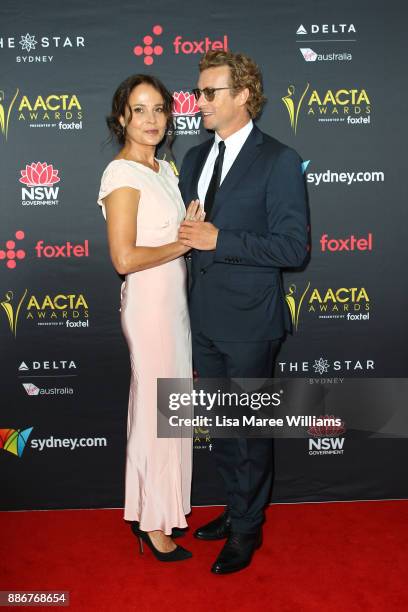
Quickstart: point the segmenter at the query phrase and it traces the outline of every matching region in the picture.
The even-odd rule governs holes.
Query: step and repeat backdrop
[[[0,183],[1,205],[0,246],[0,333],[1,351],[0,468],[2,509],[120,507],[123,501],[127,403],[130,368],[127,348],[121,332],[119,307],[121,278],[114,272],[108,255],[105,223],[96,202],[101,174],[116,152],[107,139],[105,120],[115,87],[130,74],[144,72],[158,76],[174,94],[174,139],[173,151],[159,151],[179,168],[186,150],[212,136],[205,131],[191,91],[196,84],[199,58],[208,49],[229,49],[251,55],[262,68],[268,102],[258,124],[261,129],[296,149],[304,160],[302,166],[308,190],[311,222],[311,258],[304,270],[285,273],[285,290],[295,329],[279,353],[276,376],[308,378],[311,385],[341,385],[347,377],[407,377],[407,243],[405,18],[408,10],[403,2],[309,2],[277,0],[207,2],[165,1],[100,3],[5,2],[1,4],[0,41]],[[275,441],[275,478],[272,501],[317,501],[407,497],[406,469],[408,449],[405,439],[381,436],[381,428],[358,440],[349,435],[346,424],[337,428],[310,429],[304,439]],[[212,439],[196,437],[193,504],[216,504],[225,501],[212,457]]]

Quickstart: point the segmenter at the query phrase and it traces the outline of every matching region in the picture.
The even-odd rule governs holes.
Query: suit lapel
[[[250,166],[261,153],[260,145],[263,141],[262,133],[255,125],[252,130],[231,167],[218,190],[215,199],[212,214],[212,219],[214,219],[221,205],[221,202],[227,197],[229,193],[235,186],[238,181],[246,176]]]

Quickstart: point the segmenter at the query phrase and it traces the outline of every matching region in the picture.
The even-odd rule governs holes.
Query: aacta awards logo
[[[370,124],[372,107],[370,99],[365,89],[343,89],[320,91],[315,89],[310,92],[310,85],[308,82],[303,90],[297,91],[293,84],[289,85],[286,95],[281,98],[287,110],[291,127],[296,135],[301,112],[309,117],[319,122],[328,124],[339,123],[350,125],[357,125]]]
[[[46,244],[43,239],[37,241],[33,249],[33,256],[39,259],[47,260],[51,259],[68,258],[85,258],[89,257],[89,241],[85,239],[83,243],[75,244],[69,241],[62,244]],[[22,248],[16,248],[22,246],[21,241],[27,236],[23,230],[19,230],[15,232],[15,240],[6,240],[5,249],[0,248],[0,262],[4,261],[7,268],[13,270],[17,267],[17,263],[26,258],[26,251]]]
[[[26,288],[20,295],[16,295],[12,290],[7,291],[0,303],[2,309],[6,315],[7,321],[10,331],[15,338],[17,335],[17,329],[21,326],[23,319],[38,326],[56,326],[68,328],[78,328],[89,327],[89,307],[84,294],[74,294],[62,293],[54,295],[47,294],[45,295],[28,295],[28,291]]]
[[[31,128],[56,128],[61,131],[70,130],[82,130],[83,110],[78,96],[74,94],[64,93],[51,93],[44,95],[22,95],[20,98],[20,91],[17,87],[15,91],[8,94],[0,89],[0,129],[6,141],[8,139],[11,122],[16,121],[21,122]]]
[[[0,429],[0,448],[16,456],[21,457],[26,446],[28,439],[30,435],[33,430],[33,427],[30,427],[23,430],[19,429]]]
[[[172,112],[173,116],[174,132],[177,135],[197,135],[200,133],[201,117],[200,111],[196,101],[195,97],[192,93],[180,91],[180,92],[173,92],[173,105]]]
[[[19,92],[17,88],[13,95],[9,96],[2,90],[0,88],[0,131],[6,142],[8,138],[8,133],[10,120],[10,116],[17,99]]]
[[[322,290],[315,288],[311,289],[311,284],[309,281],[303,291],[298,289],[297,284],[291,284],[286,295],[286,301],[289,307],[293,327],[296,332],[299,328],[301,315],[305,312],[320,319],[331,319],[329,320],[342,319],[348,321],[367,321],[370,317],[370,299],[366,289],[363,287],[351,287],[329,288]]]
[[[58,205],[59,185],[57,185],[60,181],[59,170],[54,168],[53,165],[46,162],[32,162],[31,164],[27,164],[24,169],[20,171],[21,175],[18,181],[24,185],[21,191],[21,200],[23,206],[53,206]]]
[[[332,416],[326,415],[319,418],[326,422],[321,425],[313,425],[308,428],[308,432],[311,437],[309,440],[309,455],[323,455],[332,454],[339,455],[345,453],[343,448],[345,440],[342,436],[346,431],[346,427],[343,420],[339,425],[328,423],[335,418]]]
[[[198,40],[189,40],[185,39],[180,35],[175,36],[172,42],[173,51],[175,55],[179,55],[204,54],[208,51],[213,50],[228,50],[228,37],[225,33],[221,39],[213,40],[207,36]],[[138,57],[143,57],[143,61],[145,65],[150,66],[154,63],[154,61],[164,53],[164,48],[161,43],[161,39],[164,29],[161,25],[153,25],[152,32],[145,35],[142,40],[142,44],[136,44],[133,48],[133,53]]]

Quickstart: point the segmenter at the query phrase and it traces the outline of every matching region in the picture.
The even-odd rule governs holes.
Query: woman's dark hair
[[[146,84],[152,86],[155,90],[161,94],[164,104],[164,110],[167,120],[167,126],[166,131],[171,132],[173,128],[172,121],[172,109],[173,99],[171,94],[166,88],[160,80],[153,76],[142,74],[137,74],[129,77],[120,84],[114,94],[112,101],[112,108],[111,113],[106,119],[107,125],[112,137],[116,139],[121,146],[125,145],[126,137],[126,132],[120,123],[119,118],[125,115],[126,107],[130,113],[129,122],[132,118],[132,110],[129,104],[129,97],[134,88],[142,84]]]

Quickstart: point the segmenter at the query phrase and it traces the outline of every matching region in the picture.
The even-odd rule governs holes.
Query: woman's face
[[[125,117],[121,116],[120,119],[121,124],[126,126],[126,135],[127,139],[141,145],[145,145],[156,146],[163,138],[165,133],[167,122],[167,118],[164,109],[164,101],[161,94],[149,84],[140,84],[133,89],[129,97],[128,103],[133,112],[131,117],[128,107],[126,108]]]

